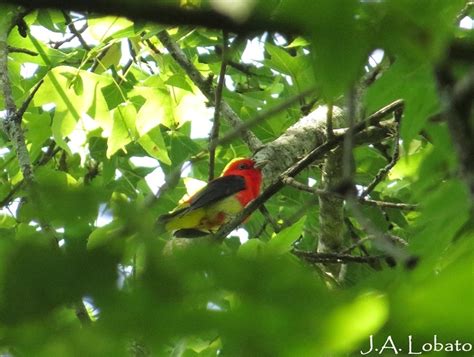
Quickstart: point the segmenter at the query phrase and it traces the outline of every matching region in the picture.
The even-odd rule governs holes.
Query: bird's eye
[[[238,167],[239,170],[244,170],[249,169],[249,166],[247,164],[243,163],[241,163]]]

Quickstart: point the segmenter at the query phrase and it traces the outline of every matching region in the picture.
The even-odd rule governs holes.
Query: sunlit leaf
[[[135,126],[136,109],[131,102],[117,107],[114,111],[113,116],[113,124],[112,131],[108,139],[107,146],[108,144],[107,157],[110,158],[114,153],[120,149],[124,149],[126,145],[137,138]]]

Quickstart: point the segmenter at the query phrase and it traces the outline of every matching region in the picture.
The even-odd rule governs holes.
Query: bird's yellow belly
[[[217,229],[224,224],[228,222],[238,213],[243,209],[239,201],[234,197],[230,197],[210,205],[207,207],[203,207],[183,214],[183,215],[175,217],[165,225],[167,230],[190,229],[196,229],[206,231],[212,231]]]

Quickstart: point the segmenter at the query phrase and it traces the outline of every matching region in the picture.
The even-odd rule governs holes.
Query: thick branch
[[[296,161],[310,152],[310,151],[326,142],[327,138],[326,121],[327,123],[327,107],[321,106],[292,126],[281,136],[274,141],[268,144],[253,156],[258,165],[263,166],[264,186],[268,186],[278,175],[292,165]],[[394,121],[380,123],[378,128],[372,125],[378,124],[380,120],[403,106],[403,102],[399,100],[394,102],[370,116],[368,120],[357,124],[359,135],[354,136],[355,144],[379,142],[388,136],[389,133],[394,132]],[[341,128],[344,123],[344,114],[343,110],[337,107],[333,107],[332,119],[334,128]],[[335,137],[341,137],[348,129],[333,129]],[[368,127],[362,134],[361,129]]]
[[[21,124],[22,114],[18,116],[16,104],[13,97],[11,84],[8,69],[8,46],[7,39],[10,31],[20,18],[21,12],[21,8],[5,8],[0,25],[0,89],[3,94],[6,112],[2,122],[3,129],[11,141],[16,152],[19,165],[25,180],[28,183],[33,182],[33,178],[32,167]]]
[[[72,0],[65,2],[61,0],[0,0],[0,3],[8,3],[21,5],[28,8],[55,8],[70,11],[74,11],[91,12],[106,15],[114,15],[126,17],[132,20],[150,21],[164,24],[200,26],[211,28],[221,29],[236,33],[251,33],[268,31],[273,32],[301,32],[289,18],[286,22],[283,18],[279,20],[269,16],[256,19],[250,19],[247,21],[235,21],[229,17],[210,9],[191,9],[167,4],[163,2],[147,0],[143,0],[139,2],[128,0],[116,0],[112,2],[109,0],[98,0],[92,1],[76,0]]]
[[[320,224],[319,237],[317,249],[317,253],[335,253],[341,251],[343,246],[343,240],[344,226],[343,222],[344,214],[344,200],[338,196],[332,195],[319,195],[319,220]],[[343,166],[342,164],[343,152],[341,147],[329,152],[324,161],[322,172],[322,187],[324,190],[331,191],[335,188],[340,185],[343,178]],[[325,265],[325,267],[337,280],[341,269],[341,266]]]
[[[265,180],[264,185],[267,185],[283,171],[292,165],[299,158],[303,157],[316,147],[325,142],[327,138],[327,132],[326,128],[328,111],[326,106],[321,106],[300,120],[292,126],[282,135],[272,142],[268,144],[253,157],[258,164],[263,162],[263,176]],[[332,119],[334,127],[342,127],[338,123],[343,121],[344,113],[339,107],[332,107]]]

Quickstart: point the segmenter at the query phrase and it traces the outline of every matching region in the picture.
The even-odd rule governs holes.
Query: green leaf
[[[88,19],[88,26],[86,32],[87,34],[97,41],[101,42],[115,34],[117,32],[130,27],[134,24],[127,19],[122,17],[110,16],[94,18]]]
[[[167,165],[171,165],[171,161],[168,155],[167,149],[161,132],[160,128],[155,128],[150,131],[145,135],[139,138],[138,142],[149,155],[159,160]]]
[[[107,108],[110,110],[114,109],[115,107],[124,102],[123,94],[122,93],[119,86],[115,83],[110,83],[110,84],[101,88],[102,94],[107,104]]]
[[[170,86],[177,87],[186,90],[190,92],[194,92],[191,86],[188,82],[187,77],[181,74],[174,74],[165,81],[165,85],[166,84]]]
[[[313,76],[310,55],[302,55],[294,57],[290,55],[286,50],[268,43],[265,46],[266,51],[270,54],[271,58],[270,60],[265,60],[265,63],[272,68],[284,74],[290,75],[294,81],[299,91],[303,91],[312,85],[313,81],[312,82]]]
[[[152,129],[161,124],[167,125],[172,117],[173,119],[173,111],[171,105],[171,100],[169,94],[166,90],[160,89],[147,88],[145,89],[137,90],[136,93],[142,93],[146,101],[139,110],[136,120],[136,128],[140,136],[147,134]]]
[[[15,218],[10,215],[0,213],[0,228],[4,228],[2,229],[9,228],[14,228],[17,224]]]
[[[421,215],[417,223],[418,229],[421,230],[412,240],[411,247],[414,251],[424,254],[425,258],[430,258],[437,259],[442,251],[446,248],[453,239],[455,235],[467,221],[470,216],[470,203],[466,185],[462,182],[458,180],[449,180],[451,181],[439,184],[436,191],[423,195],[423,200],[421,200]]]
[[[267,43],[265,47],[266,51],[270,54],[271,58],[269,62],[272,68],[282,73],[290,75],[294,78],[298,69],[298,62],[296,58],[292,56],[286,51],[280,48],[269,43]]]
[[[133,104],[129,103],[118,106],[113,113],[113,126],[111,134],[108,139],[107,146],[108,144],[107,157],[109,158],[120,149],[125,150],[126,145],[137,138],[137,133],[135,127],[136,110]]]
[[[28,130],[25,134],[27,142],[31,143],[29,150],[31,158],[33,159],[37,158],[40,153],[42,147],[46,140],[51,137],[52,133],[51,128],[51,117],[48,113],[34,114],[30,112],[26,112],[23,117],[25,124],[28,128]]]
[[[386,296],[372,292],[359,295],[358,297],[348,304],[343,305],[337,308],[324,324],[324,338],[326,347],[330,351],[348,352],[355,348],[361,343],[366,341],[367,336],[376,334],[386,322],[389,316],[389,301]]]
[[[66,26],[64,17],[59,11],[47,9],[39,9],[36,19],[39,23],[41,25],[51,31],[60,33],[65,31]]]
[[[439,98],[437,93],[433,75],[432,68],[425,64],[420,65],[400,58],[383,74],[383,76],[368,88],[366,97],[366,101],[369,112],[373,112],[395,100],[402,99],[405,101],[405,107],[401,125],[401,135],[406,149],[410,143],[424,127],[430,116],[436,113],[440,110]]]
[[[238,255],[243,258],[248,259],[255,259],[259,257],[262,252],[265,248],[265,243],[257,239],[250,239],[239,247],[238,251]]]
[[[347,91],[361,73],[370,48],[368,31],[362,22],[358,20],[358,10],[359,2],[355,0],[326,0],[314,1],[286,0],[278,7],[275,16],[285,23],[290,18],[292,23],[297,25],[310,35],[313,48],[313,63],[315,76],[317,83],[320,87],[325,98],[332,99]]]
[[[89,236],[87,242],[87,249],[94,249],[110,244],[113,237],[117,237],[117,233],[123,226],[117,221],[112,221],[112,222],[102,227],[96,228]]]
[[[66,136],[70,135],[83,115],[89,112],[94,115],[94,117],[104,128],[110,119],[102,93],[99,89],[110,84],[111,79],[71,67],[65,66],[60,66],[54,68],[47,73],[43,84],[34,97],[33,101],[36,106],[40,106],[53,103],[55,106],[55,113],[53,118],[52,131],[54,137],[57,143],[64,149],[69,151],[67,144],[64,140]]]
[[[62,51],[50,47],[39,41],[29,32],[28,37],[24,38],[16,31],[11,31],[9,37],[9,45],[15,47],[28,49],[39,55],[33,56],[19,52],[12,53],[10,54],[15,61],[19,61],[21,63],[33,63],[42,66],[54,66],[59,64],[70,58],[74,55],[73,53],[67,54]]]
[[[305,47],[310,45],[310,42],[304,38],[302,37],[296,37],[290,44],[285,47],[287,48],[304,47]]]
[[[291,226],[283,230],[275,235],[267,244],[267,252],[278,254],[282,254],[290,251],[292,247],[294,242],[301,236],[303,229],[305,223],[306,217],[302,217],[302,218]]]
[[[122,54],[121,50],[121,46],[119,42],[115,42],[117,43],[114,43],[107,49],[105,54],[100,60],[98,59],[99,63],[94,73],[101,74],[112,66],[116,66],[119,64]]]
[[[391,319],[388,326],[389,330],[400,336],[406,335],[407,330],[419,340],[426,341],[433,340],[433,331],[437,331],[438,339],[446,341],[470,341],[474,327],[474,311],[471,307],[471,303],[474,299],[474,293],[472,265],[474,258],[472,244],[470,251],[461,259],[457,260],[442,270],[437,269],[425,278],[409,279],[403,279],[401,284],[394,287],[391,296]]]

